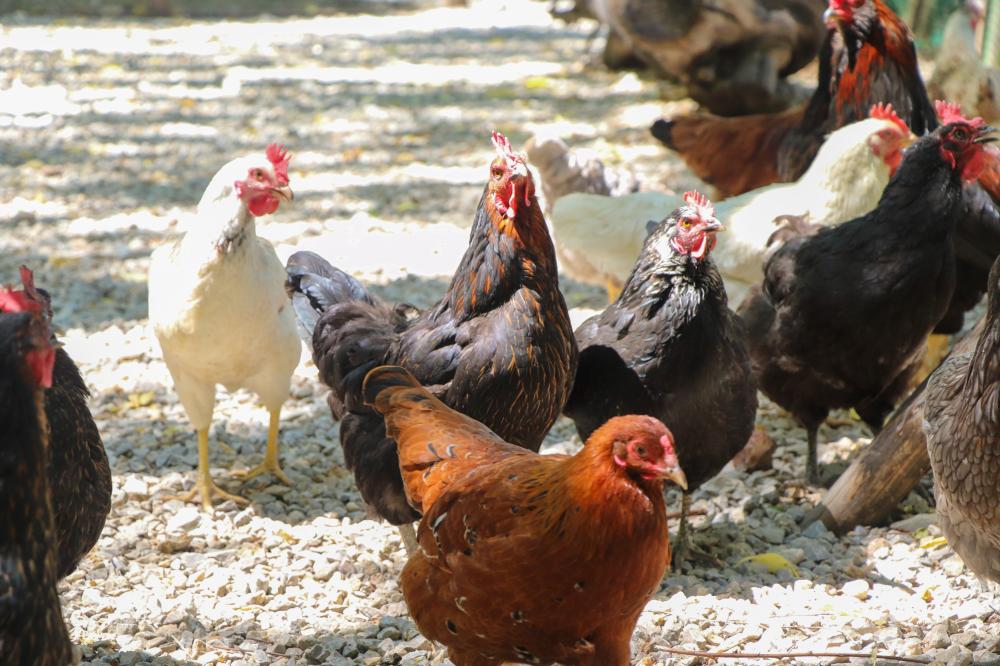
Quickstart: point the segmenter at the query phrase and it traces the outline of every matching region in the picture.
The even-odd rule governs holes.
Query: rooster
[[[918,137],[938,125],[919,72],[912,36],[905,24],[880,0],[830,0],[826,15],[829,32],[819,55],[819,79],[816,91],[806,106],[779,114],[728,119],[707,115],[660,120],[652,126],[652,134],[669,148],[677,150],[699,178],[715,186],[723,198],[774,182],[796,180],[806,171],[828,133],[865,117],[874,103],[889,103]]]
[[[45,419],[50,452],[49,471],[49,484],[52,493],[56,532],[57,573],[60,580],[74,571],[83,557],[93,548],[100,536],[111,508],[112,479],[107,455],[99,432],[88,406],[89,392],[77,366],[62,346],[56,346],[52,384],[45,391]],[[53,313],[49,293],[35,286],[32,272],[23,265],[20,270],[22,290],[14,292],[19,299],[38,305],[47,325],[51,326]]]
[[[927,444],[933,474],[938,521],[950,545],[977,576],[1000,583],[1000,530],[997,509],[1000,492],[1000,258],[994,264],[989,278],[990,290],[985,326],[973,352],[950,356],[928,380],[924,409]]]
[[[909,129],[889,105],[876,104],[870,111],[870,117],[838,129],[830,135],[807,172],[796,183],[771,185],[719,202],[715,212],[728,230],[713,253],[714,261],[724,279],[731,303],[739,304],[752,284],[761,281],[763,260],[769,238],[775,230],[774,219],[783,216],[802,216],[812,225],[827,226],[849,220],[873,209],[902,158],[902,150],[911,140]],[[581,194],[569,195],[557,200],[551,219],[559,257],[573,259],[561,265],[574,278],[589,282],[603,282],[615,294],[627,277],[646,236],[647,220],[657,219],[683,203],[680,198],[651,192],[615,198]]]
[[[575,334],[581,351],[575,384],[564,411],[575,423],[581,439],[587,439],[604,421],[622,414],[650,414],[668,423],[676,438],[678,455],[692,491],[717,474],[746,444],[753,431],[757,405],[757,395],[742,324],[728,307],[726,292],[711,257],[720,225],[708,200],[696,191],[685,194],[684,205],[671,213],[649,236],[618,301],[580,325]],[[678,540],[679,559],[684,559],[690,546],[687,534],[687,515],[691,495],[684,494]],[[706,419],[704,415],[719,405],[726,405],[714,418]]]
[[[52,498],[49,483],[44,400],[44,390],[52,385],[56,353],[51,344],[51,333],[41,304],[21,292],[3,288],[0,292],[0,663],[13,665],[62,666],[77,662],[63,619],[56,586],[58,561]]]
[[[283,288],[285,271],[271,244],[255,235],[255,218],[276,212],[282,202],[293,199],[288,177],[289,156],[281,147],[271,143],[264,156],[249,156],[231,161],[217,172],[200,200],[194,224],[180,240],[155,250],[149,269],[149,317],[182,404],[198,435],[199,471],[195,487],[183,499],[188,500],[199,494],[206,511],[211,509],[213,496],[245,505],[246,500],[221,489],[212,480],[209,469],[208,440],[217,383],[229,389],[246,388],[257,394],[270,414],[266,454],[263,463],[246,474],[248,478],[268,471],[287,484],[291,483],[279,466],[278,445],[280,410],[289,393],[291,377],[301,354],[295,318]]]
[[[334,418],[342,420],[340,435],[346,461],[365,500],[379,516],[402,528],[420,516],[405,498],[394,441],[386,435],[381,417],[361,399],[361,382],[370,368],[387,363],[403,365],[446,404],[486,424],[506,440],[536,452],[568,397],[576,367],[577,351],[565,302],[559,290],[554,250],[526,162],[502,135],[494,132],[493,142],[498,154],[489,167],[489,179],[476,212],[468,248],[442,300],[416,316],[406,307],[392,308],[374,299],[361,284],[313,253],[299,251],[287,260],[288,288],[304,331],[309,331],[314,360],[322,380],[331,390],[328,400]],[[412,547],[412,531],[401,528],[406,547]]]
[[[962,185],[975,180],[982,170],[988,126],[959,119],[914,142],[873,212],[840,225],[786,242],[766,263],[763,288],[752,291],[739,310],[747,326],[755,375],[762,391],[802,422],[808,434],[807,479],[814,484],[819,481],[816,455],[817,429],[832,407],[852,407],[876,432],[905,390],[918,366],[925,341],[948,307],[955,284],[954,233],[962,202]]]
[[[397,443],[407,498],[423,515],[419,529],[419,549],[410,556],[400,581],[409,612],[424,635],[446,645],[455,666],[484,666],[511,662],[613,666],[629,665],[631,633],[646,602],[657,589],[670,557],[663,493],[664,480],[686,487],[668,428],[651,416],[618,416],[596,430],[576,455],[539,455],[509,443],[481,423],[446,406],[402,367],[379,367],[367,374],[363,395],[385,419],[387,432]]]

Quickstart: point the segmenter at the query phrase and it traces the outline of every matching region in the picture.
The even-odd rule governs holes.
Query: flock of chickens
[[[573,193],[552,202],[553,243],[526,159],[499,133],[465,253],[443,298],[427,310],[380,302],[359,282],[314,253],[296,252],[283,267],[270,244],[255,235],[255,220],[291,200],[289,154],[280,146],[226,164],[213,178],[198,205],[196,221],[181,239],[154,252],[149,271],[149,318],[183,406],[197,433],[200,466],[192,492],[210,510],[214,499],[247,502],[217,487],[209,473],[209,433],[217,385],[256,392],[270,415],[266,454],[249,476],[268,473],[289,484],[279,464],[279,421],[303,339],[308,343],[358,489],[378,516],[400,527],[409,557],[401,578],[405,600],[421,633],[447,646],[455,666],[484,666],[512,662],[624,666],[635,622],[671,560],[663,492],[668,481],[689,493],[719,472],[753,437],[758,389],[793,414],[808,431],[807,477],[817,481],[817,429],[832,408],[851,407],[875,430],[917,381],[929,334],[957,332],[967,311],[989,292],[985,329],[973,354],[950,357],[930,378],[925,413],[941,526],[955,550],[979,576],[1000,580],[1000,260],[1000,153],[989,145],[991,128],[953,104],[929,102],[908,30],[881,0],[830,0],[817,89],[807,106],[778,114],[732,118],[699,115],[658,122],[652,132],[727,197],[715,206],[701,193]],[[96,543],[110,508],[111,474],[79,370],[51,334],[51,300],[24,267],[20,286],[0,293],[0,663],[64,665],[74,660],[55,587]],[[606,284],[614,302],[574,331],[558,282],[559,265]],[[579,454],[540,456],[535,452],[560,413],[572,419],[585,443]],[[688,550],[685,493],[678,549]]]

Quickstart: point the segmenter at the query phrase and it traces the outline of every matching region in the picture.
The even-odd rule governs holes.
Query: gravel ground
[[[227,473],[252,466],[262,457],[267,415],[248,394],[220,394],[212,436],[214,466],[224,485],[253,499],[249,509],[223,503],[212,516],[170,497],[192,485],[196,445],[146,322],[145,278],[150,250],[178,233],[214,171],[230,157],[280,139],[296,152],[291,176],[297,204],[258,225],[285,258],[294,248],[315,249],[393,298],[428,305],[442,292],[464,246],[491,153],[487,132],[497,126],[520,147],[533,129],[547,124],[638,173],[647,188],[678,190],[698,184],[646,137],[651,118],[690,102],[660,103],[654,83],[584,67],[589,25],[570,28],[551,22],[544,4],[528,0],[482,1],[470,9],[432,8],[419,13],[236,22],[5,22],[0,45],[0,276],[12,281],[22,261],[34,267],[39,284],[51,290],[66,347],[85,373],[116,478],[112,514],[97,548],[61,586],[67,623],[87,662],[121,664],[447,664],[441,649],[420,637],[409,619],[396,582],[404,559],[396,530],[366,519],[310,362],[298,368],[283,418],[283,458],[293,489],[256,479],[242,486]],[[766,400],[758,417],[779,443],[774,470],[744,474],[728,470],[696,493],[695,541],[720,561],[668,575],[641,620],[632,642],[638,664],[689,664],[698,659],[669,656],[663,647],[751,652],[844,651],[928,656],[942,663],[963,665],[1000,651],[1000,616],[989,607],[993,601],[938,536],[925,485],[904,503],[895,528],[859,529],[839,539],[817,526],[801,531],[797,522],[820,496],[798,483],[804,465],[804,433]],[[864,428],[842,417],[848,425],[821,429],[821,460],[834,473],[870,438]],[[564,291],[577,316],[603,303],[603,290],[563,281]],[[564,420],[550,434],[546,450],[565,451],[580,445]],[[765,553],[780,553],[787,565],[767,568],[746,558]]]

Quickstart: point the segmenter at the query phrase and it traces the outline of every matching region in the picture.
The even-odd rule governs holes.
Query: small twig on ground
[[[767,659],[802,658],[808,657],[877,659],[920,664],[930,664],[932,660],[916,657],[910,657],[873,653],[831,652],[764,653],[720,652],[697,651],[657,646],[656,648],[672,654],[718,659],[726,658]]]
[[[688,513],[688,517],[695,516],[702,516],[707,515],[708,511],[705,509],[691,509]],[[666,516],[668,520],[678,520],[681,516],[681,512],[668,512]]]

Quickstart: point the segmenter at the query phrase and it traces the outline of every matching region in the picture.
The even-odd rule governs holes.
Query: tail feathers
[[[381,366],[370,371],[364,381],[363,391],[366,402],[374,406],[380,413],[384,414],[390,409],[390,405],[394,396],[399,394],[400,390],[411,389],[418,389],[413,393],[418,396],[421,392],[430,398],[430,395],[409,371],[399,366]]]
[[[678,149],[674,142],[673,136],[674,120],[659,119],[653,123],[650,129],[651,135],[668,148],[677,152]]]
[[[507,443],[483,424],[448,407],[420,385],[408,371],[396,366],[382,366],[371,371],[364,383],[364,397],[384,416],[387,434],[396,441],[404,487],[411,505],[425,513],[450,481],[489,461],[495,462],[512,455],[530,455],[523,449]]]
[[[286,265],[286,288],[298,320],[300,336],[311,345],[317,321],[324,312],[338,304],[353,301],[359,301],[372,305],[376,303],[375,299],[360,282],[343,271],[333,266],[319,255],[308,251],[300,251],[291,256]]]
[[[320,316],[312,333],[313,358],[318,370],[321,381],[331,388],[336,401],[331,400],[331,408],[335,418],[340,418],[345,411],[367,410],[361,392],[363,379],[370,369],[385,363],[402,327],[397,313],[383,305],[356,300],[335,305]]]

